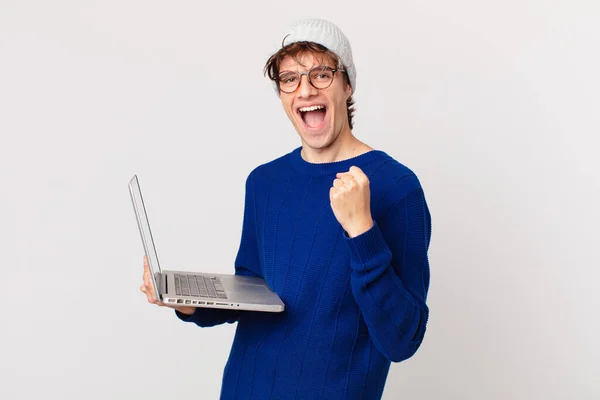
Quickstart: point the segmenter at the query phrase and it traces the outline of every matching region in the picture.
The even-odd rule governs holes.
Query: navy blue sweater
[[[307,163],[300,154],[301,147],[284,156],[255,168],[247,178],[241,243],[235,262],[235,274],[262,276],[287,306],[283,313],[267,313],[230,310],[199,309],[190,317],[177,313],[180,318],[203,327],[238,321],[235,337],[222,381],[221,399],[381,399],[391,361],[398,362],[411,357],[418,349],[423,339],[428,318],[426,300],[429,283],[428,250],[431,232],[431,218],[420,182],[413,172],[382,151],[374,150],[347,160],[321,164]],[[330,205],[329,194],[336,173],[347,171],[353,165],[360,167],[370,180],[372,218],[376,222],[369,231],[350,239],[335,218]]]

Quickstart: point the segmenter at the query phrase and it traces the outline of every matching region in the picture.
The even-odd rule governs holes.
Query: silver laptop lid
[[[137,220],[145,252],[147,257],[155,291],[156,298],[160,300],[159,285],[161,281],[161,271],[159,263],[146,212],[144,205],[137,175],[134,176],[129,183],[129,189]]]

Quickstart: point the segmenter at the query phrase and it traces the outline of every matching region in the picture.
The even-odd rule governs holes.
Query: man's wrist
[[[356,226],[349,227],[346,231],[348,237],[353,238],[362,234],[366,232],[372,228],[374,224],[374,222],[371,217],[369,219],[356,225]]]

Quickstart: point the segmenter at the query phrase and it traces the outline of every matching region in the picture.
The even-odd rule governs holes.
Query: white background
[[[1,262],[0,397],[4,399],[217,398],[235,325],[204,329],[178,321],[171,311],[148,305],[140,291],[143,250],[126,184],[134,173],[138,173],[163,268],[231,272],[241,229],[245,177],[254,167],[290,151],[301,144],[261,68],[294,21],[306,17],[325,17],[340,26],[352,43],[357,73],[355,135],[370,145],[385,151],[415,171],[423,184],[432,215],[430,321],[424,343],[414,357],[391,368],[383,399],[600,399],[600,353],[598,232],[600,197],[598,148],[600,92],[600,7],[597,1],[470,0],[442,1],[214,1],[1,1],[0,6],[0,236]]]

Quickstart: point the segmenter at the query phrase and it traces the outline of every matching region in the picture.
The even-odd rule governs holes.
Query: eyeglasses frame
[[[316,89],[319,90],[323,90],[329,88],[332,84],[335,79],[335,72],[346,72],[346,70],[341,68],[334,68],[327,66],[320,65],[314,67],[309,70],[304,72],[290,71],[282,71],[285,72],[289,72],[294,73],[298,75],[298,83],[296,88],[292,91],[285,91],[281,89],[279,81],[279,76],[275,79],[277,86],[280,91],[284,93],[289,94],[293,93],[299,89],[301,85],[302,76],[306,75],[308,83]],[[330,68],[333,75],[331,81],[327,87],[321,88],[316,87],[312,82],[310,78],[310,73],[316,69],[323,68]]]

